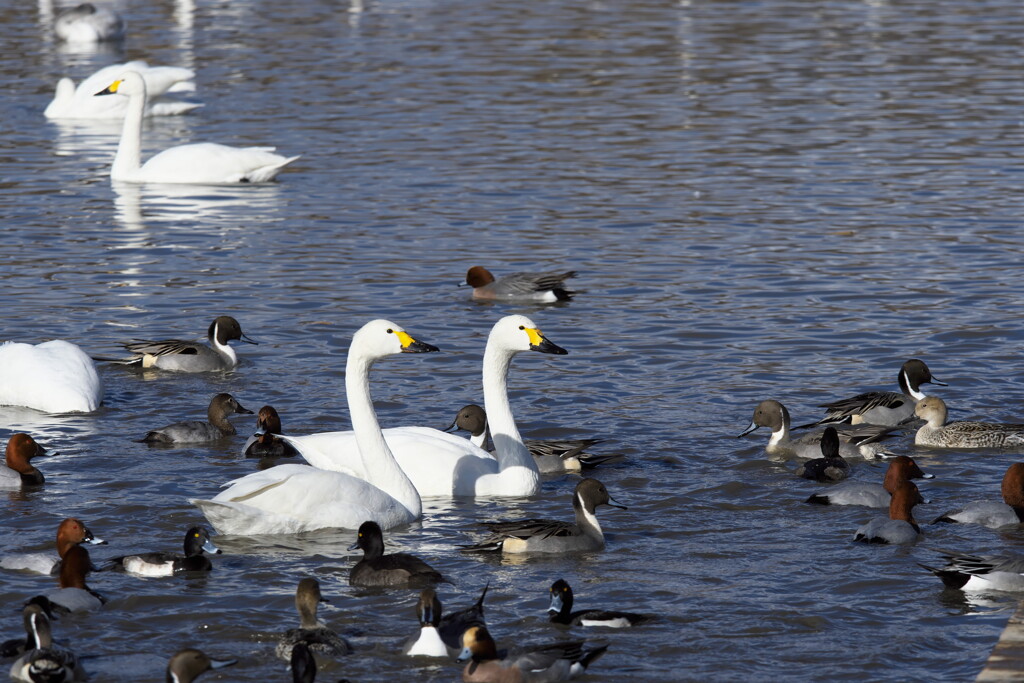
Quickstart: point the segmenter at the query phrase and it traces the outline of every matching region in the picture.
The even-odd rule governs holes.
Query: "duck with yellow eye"
[[[145,80],[138,72],[129,70],[95,96],[119,95],[127,97],[128,101],[121,136],[110,174],[112,181],[139,183],[214,184],[259,183],[271,181],[285,167],[300,157],[286,157],[273,153],[274,147],[233,147],[215,143],[195,143],[171,147],[153,156],[143,164],[141,160],[142,124],[146,108],[147,94]]]

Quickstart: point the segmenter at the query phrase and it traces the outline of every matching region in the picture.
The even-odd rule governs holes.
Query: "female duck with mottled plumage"
[[[915,436],[915,445],[948,448],[982,448],[1024,450],[1024,424],[994,423],[961,421],[947,423],[948,411],[945,401],[936,397],[927,397],[916,403],[915,414],[927,423],[919,428]]]
[[[295,606],[300,618],[300,626],[286,631],[277,644],[275,651],[276,657],[290,662],[295,647],[301,644],[320,654],[331,657],[342,656],[351,653],[351,647],[347,641],[318,620],[317,613],[320,602],[329,602],[321,594],[319,583],[315,578],[306,578],[300,580],[296,589]]]

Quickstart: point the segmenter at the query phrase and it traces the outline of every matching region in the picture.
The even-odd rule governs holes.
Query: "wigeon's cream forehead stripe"
[[[542,334],[539,329],[535,328],[523,328],[527,334],[532,345],[540,345],[544,339]]]
[[[409,335],[403,331],[396,331],[396,334],[403,348],[407,348],[416,341]]]

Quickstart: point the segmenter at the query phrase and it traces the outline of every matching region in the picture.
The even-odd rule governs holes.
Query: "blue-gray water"
[[[454,581],[439,592],[446,606],[465,606],[489,580],[488,619],[499,645],[565,637],[546,623],[547,587],[560,576],[575,586],[578,604],[658,614],[658,622],[626,632],[570,632],[610,646],[591,680],[968,680],[976,674],[1017,602],[1014,595],[949,593],[916,562],[938,562],[934,548],[998,553],[1021,548],[1021,532],[926,526],[924,541],[908,549],[852,544],[852,531],[878,511],[812,508],[801,501],[818,488],[763,455],[764,431],[737,441],[758,400],[776,397],[803,423],[818,413],[815,404],[870,388],[894,388],[898,366],[910,356],[927,360],[955,417],[1020,421],[1022,104],[1019,37],[1024,31],[1024,9],[1009,0],[970,2],[569,2],[367,1],[359,12],[340,2],[118,2],[130,25],[123,51],[81,53],[54,45],[35,6],[3,7],[0,202],[0,337],[34,342],[63,337],[101,355],[134,337],[200,337],[214,316],[231,313],[260,346],[241,345],[239,370],[222,376],[143,375],[101,365],[107,402],[96,415],[53,417],[0,408],[0,438],[24,428],[63,454],[43,462],[44,490],[3,496],[4,551],[50,549],[58,520],[74,514],[109,542],[93,559],[146,549],[174,550],[200,513],[186,502],[254,469],[238,452],[244,437],[212,448],[152,449],[134,441],[152,427],[202,415],[212,394],[227,390],[252,410],[271,403],[294,434],[347,427],[341,372],[350,334],[371,317],[390,317],[446,353],[379,363],[373,389],[382,423],[442,426],[463,403],[480,400],[479,367],[486,332],[500,315],[526,312],[569,357],[524,355],[512,364],[512,403],[524,435],[598,435],[629,462],[594,473],[629,510],[602,512],[609,547],[588,557],[487,561],[455,553],[479,520],[518,514],[568,518],[573,477],[550,479],[534,500],[429,504],[421,524],[386,534],[389,547],[419,553]],[[83,654],[98,681],[158,681],[167,655],[187,644],[240,662],[207,680],[270,681],[289,677],[272,653],[277,634],[294,625],[293,590],[300,577],[316,575],[334,606],[321,617],[353,640],[359,651],[321,674],[324,680],[452,680],[458,666],[401,658],[399,644],[416,629],[413,591],[368,592],[347,586],[349,530],[285,538],[217,538],[224,550],[209,578],[152,580],[96,573],[89,584],[112,599],[100,613],[60,620],[55,634]],[[202,107],[191,115],[146,123],[144,154],[188,141],[272,145],[303,157],[269,187],[112,188],[107,177],[120,126],[52,123],[41,117],[57,79],[130,58],[195,68]],[[926,485],[922,521],[969,500],[998,497],[998,480],[1015,455],[917,450],[906,437],[892,445],[938,476]],[[455,284],[477,263],[495,271],[576,269],[577,301],[546,308],[473,303]],[[5,572],[0,583],[0,632],[18,634],[20,601],[54,584],[49,578]],[[858,463],[855,478],[880,479],[885,465]]]

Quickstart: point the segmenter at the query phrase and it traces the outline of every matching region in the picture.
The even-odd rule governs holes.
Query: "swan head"
[[[414,339],[400,326],[388,320],[378,319],[367,323],[354,334],[352,342],[351,350],[373,359],[401,353],[419,353],[439,351],[438,347]]]
[[[529,350],[558,355],[565,355],[569,352],[548,340],[528,317],[520,315],[510,315],[499,320],[492,329],[487,345],[495,344],[515,353]]]
[[[118,94],[127,96],[140,95],[146,95],[146,90],[145,81],[140,73],[134,71],[125,71],[121,76],[105,89],[94,94],[97,96],[101,95]]]

